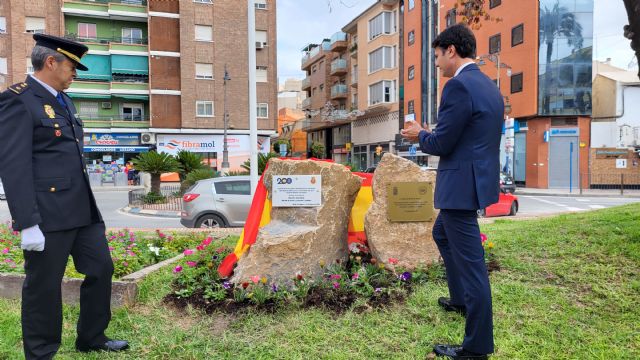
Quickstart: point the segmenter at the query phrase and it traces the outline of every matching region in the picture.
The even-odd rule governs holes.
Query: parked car
[[[193,228],[238,227],[244,226],[252,202],[250,176],[228,176],[201,180],[187,190],[183,197],[183,210],[181,216],[181,224],[186,227]]]
[[[515,193],[516,190],[516,186],[513,178],[511,175],[501,172],[500,175],[500,186],[501,192],[508,193]]]
[[[3,186],[1,179],[0,181],[0,200],[6,200],[6,197]]]
[[[365,169],[364,173],[374,173],[376,169],[376,166],[372,166],[374,167],[369,167],[366,169]]]
[[[510,193],[506,193],[501,191],[499,197],[499,201],[483,209],[478,210],[478,216],[481,217],[508,216],[515,216],[519,209],[518,197]]]

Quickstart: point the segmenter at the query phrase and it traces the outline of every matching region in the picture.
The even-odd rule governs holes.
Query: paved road
[[[520,202],[518,217],[528,217],[574,211],[588,211],[631,203],[640,202],[640,198],[598,197],[577,197],[521,195],[517,194]],[[162,218],[132,215],[119,212],[118,209],[127,205],[127,191],[103,191],[94,193],[107,227],[122,228],[144,228],[148,229],[165,228],[182,228],[178,218]],[[10,218],[6,201],[0,201],[0,221],[7,222]]]

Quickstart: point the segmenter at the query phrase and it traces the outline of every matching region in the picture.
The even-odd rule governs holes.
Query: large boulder
[[[348,223],[350,212],[361,184],[361,178],[353,174],[343,165],[321,161],[301,160],[286,160],[272,159],[264,176],[264,182],[271,200],[272,192],[272,176],[277,175],[321,175],[321,207],[273,207],[271,211],[271,222],[260,229],[255,243],[239,261],[231,281],[237,284],[248,280],[253,276],[265,277],[271,282],[282,284],[289,284],[298,272],[306,277],[318,277],[322,275],[321,260],[328,264],[338,261],[346,261],[348,256],[347,239]]]
[[[411,182],[429,182],[435,190],[436,173],[432,171],[424,171],[416,164],[408,160],[386,152],[378,165],[374,174],[373,183],[373,203],[365,216],[365,229],[368,243],[373,257],[384,263],[386,267],[391,269],[397,266],[409,269],[414,269],[421,265],[429,265],[439,259],[439,252],[432,238],[432,229],[438,212],[434,209],[434,214],[431,221],[419,222],[389,222],[387,214],[388,207],[387,186],[392,183]]]

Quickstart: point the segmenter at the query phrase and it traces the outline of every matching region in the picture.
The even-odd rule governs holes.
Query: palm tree
[[[261,175],[264,171],[268,162],[271,158],[274,158],[279,157],[279,154],[272,152],[266,154],[260,153],[258,153],[258,174]],[[251,169],[250,160],[246,160],[241,166],[243,168],[248,171]]]
[[[546,54],[545,85],[547,91],[551,83],[552,76],[550,69],[551,59],[553,51],[553,45],[556,38],[560,36],[566,37],[567,45],[573,46],[575,50],[579,49],[583,46],[582,27],[577,21],[574,14],[569,12],[567,8],[560,6],[558,0],[551,10],[545,6],[540,13],[540,25],[539,48],[542,43],[547,45]],[[543,102],[544,111],[547,115],[550,110],[550,94],[546,92]]]
[[[146,153],[142,153],[132,160],[134,167],[138,170],[146,172],[151,175],[151,192],[158,194],[160,194],[160,177],[162,173],[173,172],[179,172],[182,168],[180,164],[172,155],[165,153],[159,153],[155,151],[151,151]]]
[[[175,157],[180,164],[182,168],[179,172],[179,176],[181,184],[181,191],[184,192],[189,186],[185,181],[190,173],[197,170],[204,169],[203,158],[200,154],[195,153],[184,150],[179,150]]]

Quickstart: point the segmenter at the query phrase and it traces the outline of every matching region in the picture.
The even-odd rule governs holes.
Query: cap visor
[[[87,71],[89,70],[87,66],[83,65],[83,64],[78,62],[76,66],[76,69],[83,71]]]

